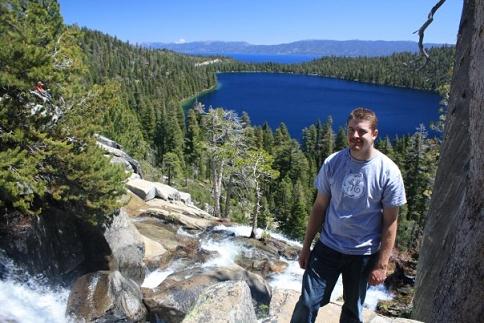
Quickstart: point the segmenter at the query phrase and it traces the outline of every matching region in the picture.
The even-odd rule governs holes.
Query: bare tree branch
[[[420,52],[425,58],[425,62],[424,64],[419,70],[426,66],[429,61],[430,61],[430,57],[423,45],[424,33],[426,29],[433,21],[433,17],[435,13],[442,5],[446,0],[439,0],[439,2],[433,7],[428,15],[428,18],[426,22],[416,31],[413,34],[418,33],[419,37],[419,41],[418,44]]]

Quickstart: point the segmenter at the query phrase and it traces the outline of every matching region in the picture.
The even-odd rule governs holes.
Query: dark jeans
[[[365,298],[368,285],[367,279],[377,260],[377,254],[364,256],[346,255],[338,252],[324,245],[319,240],[311,253],[308,265],[303,277],[302,290],[300,298],[296,305],[292,316],[291,323],[314,323],[319,309],[319,308],[329,303],[331,294],[338,278],[342,273],[343,287],[343,295],[344,303],[340,318],[340,323],[345,323],[362,322],[362,317],[361,313]]]

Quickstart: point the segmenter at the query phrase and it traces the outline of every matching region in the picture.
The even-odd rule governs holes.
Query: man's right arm
[[[306,269],[309,260],[310,248],[314,238],[316,234],[320,231],[324,218],[325,218],[326,210],[329,204],[330,197],[322,193],[318,192],[317,196],[313,205],[311,213],[308,222],[305,235],[302,249],[299,255],[299,264],[302,269]]]

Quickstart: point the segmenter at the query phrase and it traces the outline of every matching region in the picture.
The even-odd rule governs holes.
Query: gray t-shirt
[[[351,157],[350,151],[348,148],[331,155],[325,160],[315,181],[315,185],[319,192],[330,197],[330,202],[326,211],[325,222],[320,237],[322,243],[339,252],[352,255],[368,255],[377,252],[380,246],[382,223],[383,208],[400,206],[406,203],[405,191],[401,174],[396,164],[381,152],[377,151],[376,156],[367,161],[360,161]]]

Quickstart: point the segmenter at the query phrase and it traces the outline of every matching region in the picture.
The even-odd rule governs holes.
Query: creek
[[[22,269],[17,267],[11,260],[0,253],[0,321],[17,322],[63,323],[71,322],[65,313],[69,290],[61,287],[53,288],[48,286],[46,281],[40,276],[33,277],[26,274]],[[209,234],[191,234],[180,228],[176,234],[200,239],[201,249],[218,255],[210,258],[201,266],[208,268],[229,266],[235,264],[236,258],[241,255],[250,256],[251,250],[241,244],[234,238],[242,236],[248,237],[251,229],[247,226],[230,226],[218,225],[210,230]],[[289,264],[282,273],[273,273],[266,278],[272,288],[280,287],[287,289],[300,290],[303,271],[295,260],[281,259]],[[154,288],[160,284],[170,275],[179,271],[187,269],[187,263],[180,259],[174,259],[165,269],[157,269],[147,274],[141,287]],[[375,308],[378,300],[391,299],[392,295],[386,291],[384,287],[382,285],[369,288],[365,306],[371,309]],[[285,242],[291,245],[301,247],[298,242],[292,241],[277,233],[270,232],[271,237]],[[340,278],[333,292],[331,300],[336,300],[342,296],[342,286]],[[213,236],[210,232],[225,232],[221,238],[219,234]],[[261,235],[262,230],[258,229]]]

